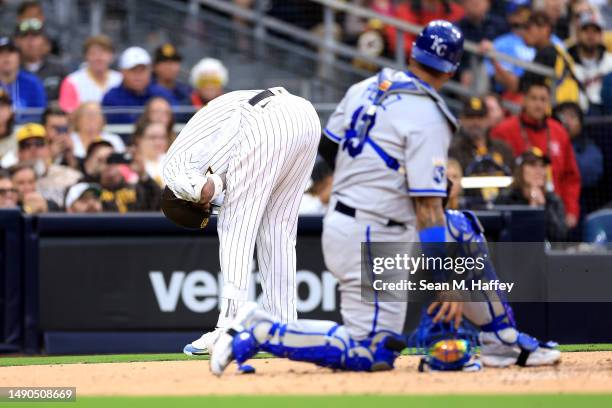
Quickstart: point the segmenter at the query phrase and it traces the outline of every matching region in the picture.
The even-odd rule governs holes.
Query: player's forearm
[[[442,204],[442,199],[439,197],[417,197],[415,200],[415,207],[417,223],[417,229],[420,231],[434,227],[444,227],[445,221],[444,210]]]

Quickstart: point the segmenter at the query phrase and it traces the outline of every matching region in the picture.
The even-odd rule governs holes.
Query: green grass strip
[[[277,407],[306,408],[346,408],[371,407],[448,408],[546,408],[574,408],[578,406],[585,408],[609,408],[612,403],[612,395],[598,395],[556,394],[552,395],[471,395],[411,396],[358,395],[344,396],[236,396],[168,397],[77,397],[77,402],[67,403],[30,403],[26,402],[9,404],[16,407],[34,407],[51,406],[107,408],[130,407],[162,408],[175,407],[197,408],[208,407],[231,408],[273,408]]]

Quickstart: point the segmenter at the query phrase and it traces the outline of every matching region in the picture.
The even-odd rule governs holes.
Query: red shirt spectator
[[[504,120],[491,131],[491,136],[503,140],[512,148],[514,155],[518,156],[532,147],[537,147],[551,159],[552,179],[555,191],[562,198],[566,211],[566,225],[571,228],[576,226],[579,214],[579,198],[581,186],[580,176],[571,143],[568,134],[561,124],[547,116],[549,107],[550,91],[546,85],[534,83],[530,85],[526,92],[523,105],[523,111],[520,115],[511,117]]]
[[[457,21],[464,16],[463,8],[454,2],[446,0],[414,0],[404,2],[398,5],[393,13],[393,17],[403,20],[407,22],[423,26],[434,20],[441,19],[447,20],[453,22]],[[389,26],[386,30],[389,45],[391,50],[396,50],[396,31],[395,27]],[[404,42],[405,54],[407,58],[410,56],[411,48],[416,36],[405,32],[404,37]]]

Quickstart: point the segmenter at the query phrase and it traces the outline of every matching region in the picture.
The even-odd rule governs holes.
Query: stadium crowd
[[[607,30],[612,28],[612,3],[599,0],[513,0],[503,1],[475,0],[354,0],[356,4],[421,26],[437,18],[456,22],[467,39],[477,43],[484,56],[466,54],[456,80],[471,88],[483,74],[491,79],[477,90],[478,96],[466,100],[459,114],[463,127],[451,145],[448,177],[455,181],[449,205],[485,209],[497,204],[520,204],[545,208],[549,240],[564,240],[596,206],[584,195],[596,191],[604,172],[604,147],[595,142],[585,129],[585,118],[612,113],[612,55]],[[175,135],[175,122],[182,123],[190,117],[174,108],[190,106],[196,110],[223,93],[229,81],[227,69],[220,60],[205,57],[191,68],[188,84],[179,79],[184,58],[173,44],[163,43],[151,54],[139,46],[130,46],[119,53],[111,39],[103,35],[87,38],[82,45],[82,61],[75,67],[66,66],[56,55],[57,45],[45,26],[44,10],[38,1],[23,1],[20,6],[13,35],[0,38],[0,208],[15,206],[30,214],[49,212],[158,211],[163,183],[160,176],[160,164]],[[369,55],[395,56],[397,32],[380,21],[338,16],[338,32],[343,41],[355,44]],[[323,214],[331,192],[331,170],[322,161],[317,163],[302,206],[303,214]],[[270,1],[269,15],[290,21],[299,13],[301,26],[316,29],[321,13],[310,22],[300,10],[306,1]],[[462,191],[459,181],[462,176],[502,175],[515,177],[510,187]],[[557,73],[554,79],[537,75],[486,54],[493,50],[527,62],[532,61],[551,67]],[[134,124],[134,131],[126,136],[107,132],[107,124]],[[404,34],[405,55],[409,56],[413,35]],[[253,7],[253,0],[233,0],[242,7]],[[512,115],[506,106],[520,106],[520,112]],[[361,60],[352,63],[368,68]],[[42,117],[35,110],[44,110]]]

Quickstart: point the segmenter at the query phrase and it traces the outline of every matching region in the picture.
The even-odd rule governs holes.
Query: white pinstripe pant
[[[224,202],[219,214],[218,231],[220,242],[220,260],[224,281],[221,310],[218,327],[226,327],[240,305],[246,301],[253,252],[256,244],[263,291],[263,308],[282,322],[296,320],[296,257],[295,248],[297,229],[298,209],[315,161],[321,130],[318,116],[312,105],[307,100],[286,93],[268,98],[254,106],[245,103],[241,110],[241,123],[237,142],[232,151],[226,178],[226,190]]]

